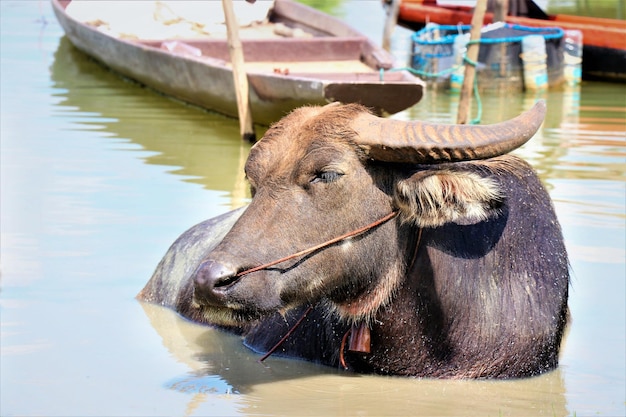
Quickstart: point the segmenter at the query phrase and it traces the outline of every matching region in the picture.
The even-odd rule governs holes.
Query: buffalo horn
[[[538,101],[530,110],[510,120],[490,125],[448,125],[414,121],[404,121],[380,118],[370,114],[362,114],[354,120],[353,128],[357,135],[356,142],[372,159],[386,162],[405,163],[427,163],[454,162],[489,158],[505,154],[526,143],[536,132],[543,121],[546,111],[545,101]]]

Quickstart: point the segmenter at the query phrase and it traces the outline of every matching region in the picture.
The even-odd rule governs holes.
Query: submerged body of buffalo
[[[477,160],[464,156],[422,163],[401,160],[405,155],[387,143],[374,150],[368,140],[359,137],[360,127],[347,128],[341,124],[354,119],[363,109],[342,110],[329,107],[289,116],[272,128],[252,150],[245,169],[254,191],[250,206],[197,225],[181,236],[171,248],[138,298],[171,307],[192,320],[240,332],[247,346],[259,352],[267,352],[292,328],[308,306],[314,307],[278,349],[277,354],[337,366],[341,363],[356,372],[448,378],[505,378],[535,375],[555,368],[567,316],[568,262],[561,232],[549,197],[530,165],[499,148],[491,159]],[[304,256],[245,275],[239,273],[356,229],[396,210],[398,216],[358,236],[329,245]],[[346,334],[357,327],[366,328],[372,340],[366,352],[352,351],[344,346]],[[512,124],[536,124],[515,147],[529,138],[541,122],[523,119]],[[331,112],[344,111],[333,122]],[[288,135],[291,146],[282,140]]]

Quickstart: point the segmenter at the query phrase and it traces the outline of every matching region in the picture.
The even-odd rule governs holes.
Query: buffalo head
[[[417,239],[416,228],[437,227],[447,223],[472,224],[486,220],[498,214],[504,198],[498,185],[489,175],[462,168],[464,161],[482,160],[505,154],[523,144],[537,132],[545,113],[545,106],[541,101],[529,111],[509,121],[487,126],[445,125],[384,119],[374,116],[360,105],[333,105],[297,109],[270,128],[265,135],[251,150],[245,169],[253,194],[250,205],[222,241],[203,261],[194,274],[194,303],[209,322],[225,325],[235,325],[295,306],[320,301],[345,320],[355,322],[370,321],[379,308],[390,302],[402,284],[412,263]],[[242,272],[314,246],[371,223],[393,212],[399,215],[361,234],[248,274]]]

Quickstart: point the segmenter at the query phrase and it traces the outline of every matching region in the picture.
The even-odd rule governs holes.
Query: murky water
[[[562,224],[571,261],[573,278],[570,303],[573,318],[558,371],[535,378],[516,381],[439,381],[352,375],[302,362],[270,358],[264,365],[234,337],[181,320],[173,312],[133,300],[172,241],[189,226],[245,203],[248,197],[240,169],[250,146],[239,141],[237,121],[184,106],[116,77],[71,48],[53,17],[46,1],[1,1],[0,5],[1,55],[1,292],[0,415],[461,415],[502,416],[625,415],[626,252],[626,85],[586,83],[579,88],[547,93],[549,116],[539,134],[517,153],[532,162],[548,186]],[[377,38],[382,24],[379,1],[348,0],[331,3],[329,9]],[[453,122],[458,99],[441,92],[427,94],[421,104],[395,117]],[[483,122],[494,122],[519,113],[537,99],[533,94],[483,97]]]

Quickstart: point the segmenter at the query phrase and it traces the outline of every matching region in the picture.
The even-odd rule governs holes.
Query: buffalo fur
[[[567,316],[568,262],[561,231],[549,196],[531,167],[519,158],[508,155],[481,161],[420,165],[384,163],[369,159],[359,148],[358,133],[350,129],[350,121],[364,108],[353,105],[299,109],[268,130],[266,135],[252,150],[245,169],[254,195],[251,203],[220,243],[210,242],[211,249],[181,286],[166,285],[169,277],[152,277],[150,301],[164,300],[168,288],[180,288],[175,308],[184,315],[208,324],[217,324],[243,333],[246,345],[259,352],[266,352],[291,328],[308,304],[315,308],[276,353],[338,367],[340,352],[349,367],[357,372],[447,378],[506,378],[536,375],[555,368]],[[400,216],[358,236],[251,274],[235,277],[237,272],[278,259],[365,225],[395,210]],[[367,326],[371,332],[371,353],[341,352],[341,340],[353,324]]]
[[[395,192],[395,201],[404,219],[411,222],[420,227],[437,227],[452,222],[457,222],[461,220],[476,222],[487,220],[490,216],[493,208],[499,206],[502,200],[497,183],[489,177],[482,177],[476,173],[458,170],[444,169],[438,170],[421,171],[404,180],[398,182]]]

